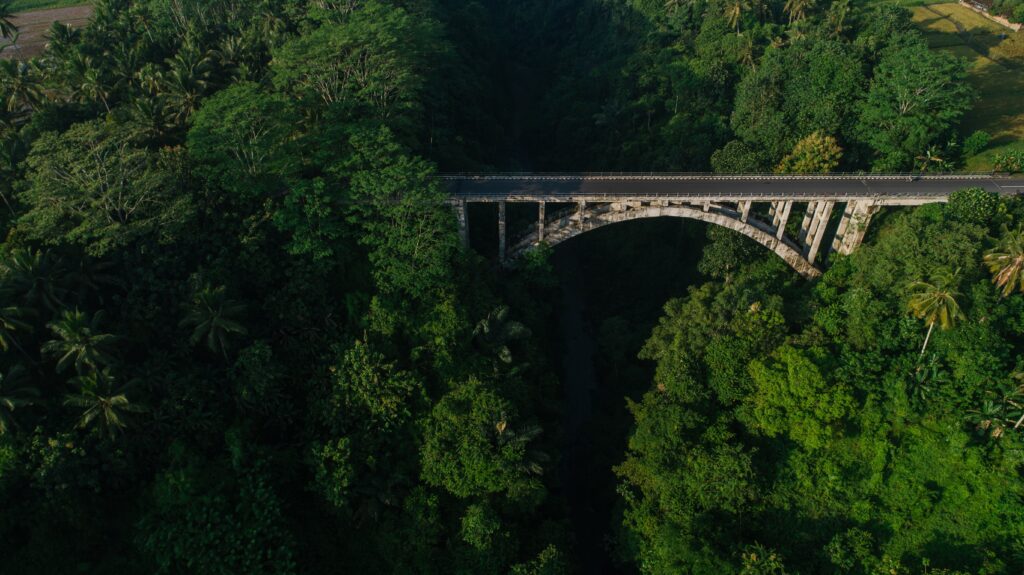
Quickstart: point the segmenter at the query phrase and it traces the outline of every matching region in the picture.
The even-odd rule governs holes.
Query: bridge
[[[817,175],[650,173],[517,174],[450,174],[441,176],[449,190],[449,201],[456,210],[462,240],[468,245],[469,205],[475,203],[497,204],[498,258],[504,263],[543,243],[552,246],[594,229],[622,221],[659,217],[682,217],[710,223],[739,232],[774,252],[804,277],[811,278],[821,275],[821,261],[831,252],[850,254],[861,244],[874,214],[885,206],[910,206],[946,202],[955,190],[976,186],[1001,195],[1024,193],[1024,179],[988,174],[821,174]],[[509,242],[507,204],[520,203],[536,205],[536,221],[525,233]]]

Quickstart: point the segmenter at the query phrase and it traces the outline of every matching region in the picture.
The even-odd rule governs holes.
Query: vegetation
[[[11,573],[488,573],[550,575],[613,569],[628,573],[1019,573],[1024,567],[1024,482],[1021,478],[1024,204],[977,189],[962,190],[946,204],[883,213],[865,247],[850,256],[831,255],[824,278],[808,283],[750,241],[727,230],[663,222],[625,224],[596,232],[578,274],[543,249],[506,271],[461,244],[438,171],[506,169],[713,170],[806,173],[845,170],[954,170],[991,142],[970,123],[978,102],[963,61],[930,47],[906,9],[834,1],[412,0],[312,1],[98,0],[87,28],[54,27],[42,57],[0,64],[0,554]],[[556,329],[560,277],[571,304],[570,283],[583,284],[596,336],[597,409],[583,422],[556,372],[565,343]],[[587,431],[596,439],[591,453],[572,443]]]

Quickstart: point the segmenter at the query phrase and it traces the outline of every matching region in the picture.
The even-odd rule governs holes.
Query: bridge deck
[[[909,174],[806,175],[794,176],[762,175],[649,174],[461,174],[441,176],[446,181],[453,200],[473,202],[616,202],[647,199],[698,201],[767,201],[790,200],[804,201],[872,199],[876,205],[911,205],[940,201],[956,190],[974,186],[1005,195],[1024,193],[1024,179],[980,174],[919,175]]]

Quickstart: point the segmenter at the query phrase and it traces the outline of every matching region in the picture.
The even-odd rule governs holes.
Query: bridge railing
[[[819,174],[736,173],[728,174],[705,172],[455,172],[438,174],[439,178],[446,180],[571,180],[585,179],[596,180],[604,179],[611,180],[625,179],[630,180],[818,180],[969,180],[1000,178],[1004,176],[995,172],[948,173],[944,174],[913,172],[878,173],[858,172],[842,172]]]

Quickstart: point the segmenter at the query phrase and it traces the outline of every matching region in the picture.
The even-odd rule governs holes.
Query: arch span
[[[510,258],[515,258],[543,243],[554,246],[572,238],[601,227],[627,221],[663,217],[686,218],[724,227],[742,234],[773,252],[804,277],[811,278],[820,276],[821,272],[805,255],[803,250],[775,229],[753,218],[743,219],[740,211],[732,212],[719,208],[707,210],[684,205],[643,205],[627,207],[613,204],[603,204],[583,209],[542,224],[513,245],[509,251]]]

